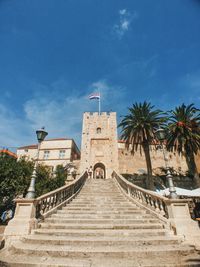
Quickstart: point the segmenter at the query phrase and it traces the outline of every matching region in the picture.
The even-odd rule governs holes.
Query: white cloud
[[[130,28],[130,27],[132,20],[134,20],[138,18],[138,14],[135,10],[132,14],[126,9],[122,9],[120,10],[119,11],[119,21],[114,26],[114,31],[120,39],[124,36],[124,35]]]
[[[2,104],[0,104],[0,122],[1,120],[0,129],[0,147],[12,147],[15,151],[14,147],[20,146],[21,145],[29,141],[29,126],[24,122],[23,118],[18,118],[15,114],[14,110],[9,109],[7,108]]]
[[[73,138],[80,141],[82,121],[82,113],[87,110],[88,102],[85,95],[81,97],[77,95],[73,95],[65,98],[62,100],[52,99],[51,97],[41,98],[35,98],[30,100],[26,102],[24,108],[27,120],[28,120],[31,127],[34,130],[42,126],[44,126],[49,133],[49,137],[66,137]]]
[[[121,9],[123,10],[119,10],[119,14],[121,15],[125,15],[127,12],[127,10],[125,9]]]
[[[128,30],[130,22],[131,21],[129,21],[125,19],[122,23],[121,26],[122,30],[124,31]]]
[[[109,105],[109,107],[113,107],[117,112],[117,105],[119,102],[120,99],[122,106],[123,104],[123,98],[125,95],[125,88],[119,86],[108,84],[108,82],[107,81],[102,79],[103,80],[100,80],[91,84],[90,87],[92,92],[96,92],[100,91],[101,95],[102,103],[106,110],[109,111],[107,108]]]
[[[123,101],[124,89],[120,87],[108,84],[106,80],[100,80],[90,84],[82,96],[79,92],[71,90],[71,95],[56,99],[55,94],[44,95],[41,91],[41,94],[37,93],[35,96],[24,103],[24,114],[18,115],[13,111],[0,104],[0,139],[1,141],[0,146],[5,146],[9,147],[14,146],[18,147],[19,146],[36,143],[36,139],[35,130],[43,126],[48,132],[48,138],[61,137],[67,137],[75,139],[80,147],[82,124],[82,120],[83,112],[88,111],[98,111],[98,101],[94,100],[89,100],[88,96],[93,92],[100,90],[101,94],[102,111],[111,111],[112,107],[114,112],[119,108],[118,103]],[[43,86],[34,84],[38,88],[43,88]],[[48,88],[52,88],[51,84]]]
[[[178,81],[178,87],[179,85],[182,89],[182,93],[183,92],[185,93],[183,95],[185,96],[189,103],[194,103],[199,105],[200,93],[200,70],[196,70],[196,71],[192,73],[188,73],[179,80]],[[185,101],[183,100],[182,100],[183,102]]]

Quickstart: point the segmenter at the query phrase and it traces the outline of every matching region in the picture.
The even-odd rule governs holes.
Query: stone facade
[[[55,169],[57,165],[61,165],[65,166],[67,163],[77,161],[80,159],[80,152],[78,148],[73,139],[62,138],[59,138],[55,139],[48,139],[43,141],[40,146],[39,157],[39,163],[41,163],[51,167],[53,171]],[[17,154],[18,158],[24,156],[29,159],[36,159],[37,151],[37,145],[31,145],[27,146],[21,147],[17,149]]]
[[[143,151],[141,155],[139,149],[133,156],[130,151],[125,148],[125,143],[122,141],[118,141],[118,148],[119,168],[119,172],[125,174],[125,173],[134,174],[132,173],[142,174],[143,171],[146,172],[146,163],[144,153]],[[184,173],[188,170],[187,165],[184,157],[178,156],[178,154],[177,153],[173,153],[169,152],[171,153],[166,153],[167,158],[169,167],[171,167],[178,173]],[[152,167],[155,175],[158,174],[159,168],[165,168],[165,164],[164,159],[163,152],[160,146],[154,147],[156,146],[151,146],[151,150],[150,152],[152,164]]]
[[[118,141],[118,148],[119,168],[119,172],[123,174],[127,173],[132,174],[136,173],[141,175],[143,171],[146,172],[146,163],[144,153],[140,154],[140,153],[139,149],[133,156],[130,151],[125,148],[125,143],[122,141]],[[166,154],[168,161],[168,165],[174,169],[177,173],[184,173],[188,170],[185,158],[180,156],[176,153],[169,152],[171,153],[166,153]],[[153,171],[155,175],[160,173],[159,172],[159,168],[165,168],[165,164],[164,159],[163,152],[160,146],[154,147],[156,146],[152,146],[150,152],[152,164]]]
[[[113,170],[119,171],[119,173],[126,174],[132,174],[136,173],[139,174],[146,173],[146,163],[144,153],[140,154],[140,150],[133,155],[125,147],[125,143],[122,141],[118,141],[117,133],[116,112],[102,112],[100,115],[96,112],[85,112],[83,116],[82,141],[81,148],[81,159],[80,172],[84,171],[92,166],[92,174],[94,178],[109,178]],[[161,168],[165,168],[165,164],[162,149],[158,146],[151,146],[151,153],[152,167],[155,175],[159,174]],[[168,163],[176,172],[182,174],[187,171],[187,165],[184,157],[179,156],[175,153],[167,153]]]
[[[94,178],[109,178],[113,170],[118,171],[118,157],[117,136],[117,132],[116,113],[114,112],[106,113],[108,112],[102,112],[100,115],[96,112],[92,113],[90,112],[85,112],[83,116],[82,140],[81,149],[81,172],[85,171],[87,168],[89,169],[91,165]]]

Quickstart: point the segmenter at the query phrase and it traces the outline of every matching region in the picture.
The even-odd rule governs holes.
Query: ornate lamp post
[[[35,187],[36,173],[36,169],[38,164],[39,156],[39,152],[41,143],[45,138],[48,134],[44,129],[44,127],[42,127],[42,128],[36,131],[37,138],[38,142],[37,152],[36,159],[34,166],[33,173],[32,173],[30,185],[26,196],[26,199],[31,199],[35,198]]]
[[[163,145],[163,142],[166,138],[166,131],[164,129],[160,128],[155,132],[157,138],[158,138],[159,142],[160,141],[163,154],[165,163],[165,166],[167,171],[167,175],[166,177],[168,181],[170,195],[168,196],[172,199],[174,199],[178,198],[178,196],[176,192],[176,190],[173,183],[173,178],[171,173],[170,170],[168,163],[168,160],[166,156],[166,152]]]

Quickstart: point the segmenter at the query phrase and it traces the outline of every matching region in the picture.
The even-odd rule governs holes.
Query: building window
[[[59,158],[61,159],[65,158],[65,150],[60,150],[59,153]]]
[[[45,160],[49,158],[50,151],[46,150],[45,149],[43,159],[45,159]]]
[[[101,128],[99,126],[96,131],[98,135],[99,134],[101,133]]]

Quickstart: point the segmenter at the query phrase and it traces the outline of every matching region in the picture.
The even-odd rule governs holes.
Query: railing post
[[[131,193],[129,185],[127,188],[127,192],[130,197],[131,195]]]
[[[9,240],[18,239],[22,236],[25,235],[30,234],[31,230],[37,228],[36,209],[36,200],[34,199],[15,199],[16,204],[16,208],[14,216],[15,217],[11,220],[9,222],[5,229],[4,234],[5,239]]]
[[[166,201],[166,202],[168,213],[169,218],[171,225],[174,230],[175,234],[179,235],[184,237],[186,241],[188,241],[194,244],[200,244],[200,230],[198,226],[197,222],[196,222],[192,220],[190,215],[188,203],[189,203],[190,199],[170,199]]]

